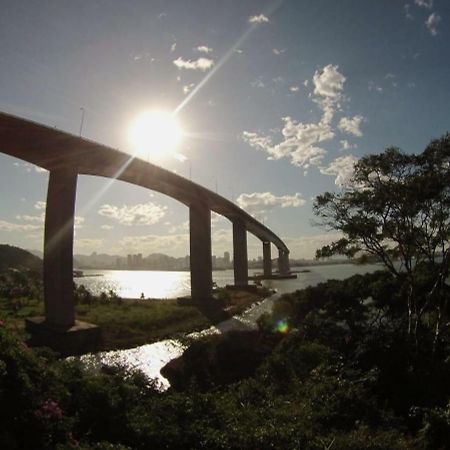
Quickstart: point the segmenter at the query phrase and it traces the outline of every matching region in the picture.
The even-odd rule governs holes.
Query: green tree
[[[384,263],[385,267],[402,282],[408,318],[408,332],[417,340],[421,329],[426,329],[432,322],[435,346],[449,326],[449,286],[445,283],[449,275],[450,253],[450,135],[446,134],[442,138],[432,141],[422,154],[405,154],[397,148],[388,148],[384,153],[362,157],[355,165],[352,181],[338,193],[327,192],[317,197],[314,204],[314,213],[319,219],[319,223],[331,230],[342,232],[343,238],[317,251],[316,257],[328,257],[334,254],[343,254],[351,257],[363,253],[374,256]]]

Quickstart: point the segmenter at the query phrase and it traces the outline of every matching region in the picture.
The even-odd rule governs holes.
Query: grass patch
[[[102,331],[101,350],[109,350],[129,348],[168,338],[176,338],[188,333],[201,330],[242,312],[252,304],[267,296],[268,292],[261,290],[257,292],[235,291],[220,289],[211,302],[203,307],[197,305],[181,304],[176,300],[124,300],[114,296],[90,297],[89,303],[79,302],[76,306],[76,319],[98,325]],[[44,314],[44,302],[31,299],[0,299],[0,317],[23,338],[25,338],[24,323],[24,318]]]

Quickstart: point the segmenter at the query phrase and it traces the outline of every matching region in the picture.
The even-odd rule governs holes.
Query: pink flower
[[[35,417],[46,420],[53,419],[60,420],[63,416],[63,411],[58,404],[58,403],[48,398],[41,406],[41,407],[34,412]]]

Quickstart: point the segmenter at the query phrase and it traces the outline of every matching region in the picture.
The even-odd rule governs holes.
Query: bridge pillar
[[[245,224],[239,220],[235,220],[233,223],[233,252],[234,274],[234,281],[236,286],[248,286],[248,268],[247,245],[247,234]]]
[[[201,205],[191,205],[189,210],[190,222],[190,263],[191,285],[191,296],[194,301],[202,301],[211,299],[212,293],[212,266],[211,243],[211,212],[208,207]]]
[[[289,260],[289,252],[288,250],[278,249],[279,252],[278,265],[280,275],[286,275],[290,273]]]
[[[269,277],[269,279],[272,275],[272,269],[271,248],[271,243],[269,242],[263,242],[263,269],[264,277]]]
[[[26,330],[30,333],[31,337],[28,342],[31,346],[49,346],[64,356],[84,353],[97,350],[100,342],[100,330],[97,326],[83,322],[75,321],[75,309],[73,287],[73,255],[74,219],[77,179],[77,173],[67,169],[50,171],[47,197],[45,221],[43,275],[44,289],[45,317],[27,318],[25,322]]]
[[[59,328],[68,328],[75,324],[75,310],[73,294],[73,254],[74,220],[77,179],[77,173],[67,170],[50,171],[46,208],[44,242],[44,290],[46,321],[49,325]]]

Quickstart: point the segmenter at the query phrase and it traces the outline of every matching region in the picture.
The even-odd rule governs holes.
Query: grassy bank
[[[242,312],[252,304],[260,300],[267,295],[266,291],[251,292],[227,290],[223,289],[218,292],[207,307],[200,307],[196,305],[181,304],[176,300],[124,300],[112,294],[98,297],[86,296],[84,292],[77,294],[76,319],[99,325],[102,330],[102,350],[108,350],[128,348],[153,342],[163,339],[179,337],[187,333],[203,329]],[[16,299],[0,299],[0,316],[17,332],[25,338],[24,325],[24,318],[44,314],[44,302],[34,299],[18,298]]]

